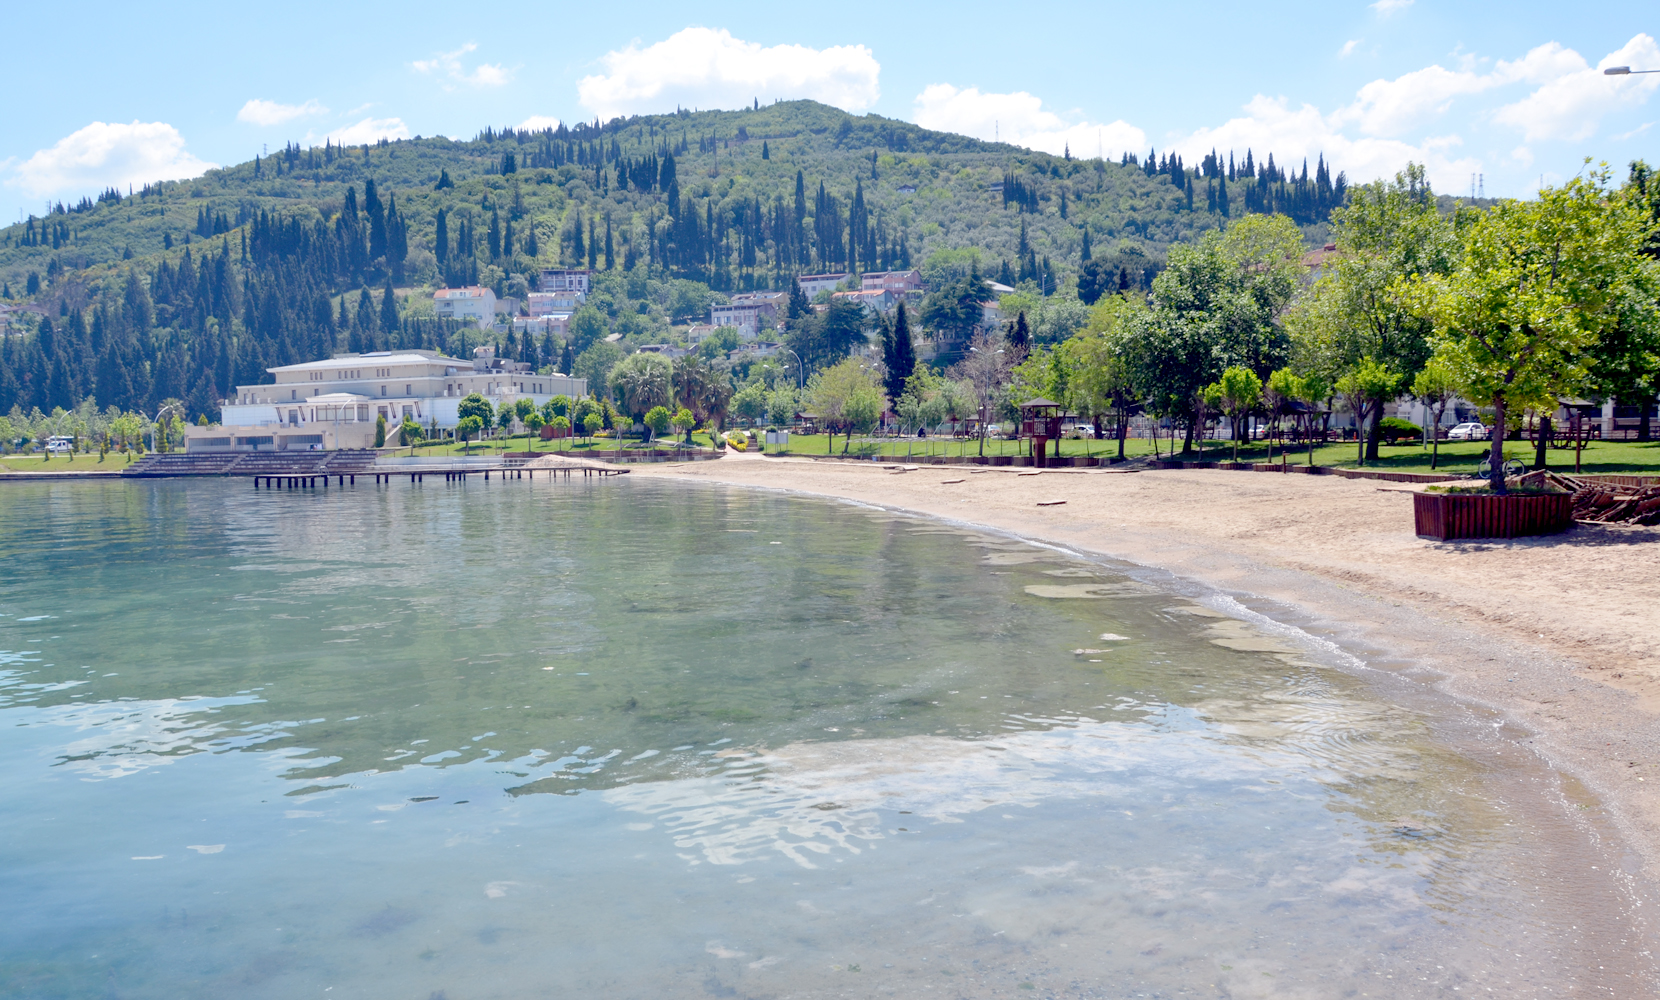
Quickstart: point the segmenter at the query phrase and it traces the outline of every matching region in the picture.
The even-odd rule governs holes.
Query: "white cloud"
[[[533,115],[519,124],[518,129],[529,131],[540,131],[550,129],[556,129],[561,125],[562,121],[559,117],[540,115]]]
[[[305,141],[307,145],[314,145],[317,138],[326,138],[339,145],[356,145],[373,143],[384,137],[390,140],[407,139],[412,134],[401,118],[376,119],[369,116],[356,123],[332,130],[324,136],[318,136],[308,133]]]
[[[1312,174],[1317,157],[1323,154],[1329,166],[1346,173],[1352,182],[1365,182],[1394,175],[1411,160],[1427,165],[1433,182],[1445,183],[1481,169],[1478,160],[1453,155],[1463,141],[1454,135],[1429,138],[1415,144],[1395,139],[1370,137],[1354,138],[1343,133],[1341,115],[1324,115],[1311,104],[1292,109],[1284,99],[1258,95],[1244,106],[1245,115],[1214,128],[1201,129],[1173,144],[1191,167],[1213,148],[1225,159],[1230,150],[1241,159],[1248,148],[1262,164],[1271,152],[1278,166],[1297,171],[1306,157]]]
[[[1345,58],[1352,54],[1358,45],[1360,40],[1349,40],[1341,48],[1339,54],[1339,58]]]
[[[250,99],[239,111],[236,118],[240,121],[261,126],[275,126],[302,117],[327,113],[328,109],[315,100],[309,100],[300,105],[288,105],[260,99]]]
[[[1608,55],[1593,69],[1575,52],[1552,45],[1533,50],[1524,63],[1540,55],[1539,63],[1525,78],[1532,82],[1546,81],[1526,98],[1498,109],[1494,120],[1522,129],[1525,139],[1583,140],[1594,134],[1603,116],[1621,106],[1642,105],[1660,84],[1660,75],[1606,77],[1601,70],[1612,65],[1660,66],[1660,47],[1648,34],[1638,34],[1616,51]]]
[[[5,183],[36,196],[92,191],[97,188],[194,177],[218,165],[201,160],[187,151],[183,137],[173,126],[162,122],[143,123],[136,120],[130,124],[94,122],[35,154],[16,166]]]
[[[504,85],[511,79],[511,72],[499,64],[481,63],[469,71],[463,67],[462,57],[476,50],[478,44],[469,42],[452,52],[440,53],[429,60],[415,60],[410,65],[418,72],[428,75],[438,75],[448,80],[475,87],[496,87]],[[447,84],[444,89],[455,89]]]
[[[866,46],[837,46],[820,49],[786,43],[768,47],[734,38],[727,30],[690,26],[664,40],[641,48],[638,41],[602,57],[605,73],[583,77],[578,86],[580,103],[604,119],[626,114],[663,111],[670,103],[697,108],[735,108],[759,100],[810,98],[851,111],[866,109],[877,100],[880,65]]]
[[[1370,7],[1384,17],[1405,9],[1413,5],[1414,0],[1376,0]]]
[[[1433,65],[1403,75],[1392,80],[1374,80],[1360,89],[1354,102],[1336,113],[1335,118],[1340,123],[1355,122],[1366,135],[1395,136],[1423,125],[1428,119],[1446,112],[1457,96],[1479,92],[1494,85],[1495,80],[1466,70],[1454,71]]]
[[[926,128],[973,136],[985,140],[998,140],[1059,155],[1069,147],[1075,156],[1118,158],[1124,151],[1140,152],[1147,144],[1145,132],[1121,120],[1106,124],[1070,121],[1055,112],[1044,109],[1039,98],[1023,91],[1005,94],[980,92],[977,88],[960,89],[944,83],[928,85],[914,100],[913,121]]]

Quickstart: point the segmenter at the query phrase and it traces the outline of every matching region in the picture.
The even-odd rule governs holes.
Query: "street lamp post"
[[[799,387],[804,389],[804,364],[800,356],[793,350],[786,347],[782,349],[793,356],[797,360],[798,366],[798,373]]]
[[[1660,69],[1654,69],[1634,70],[1629,66],[1615,66],[1604,69],[1603,74],[1609,76],[1621,76],[1643,74],[1660,73]]]

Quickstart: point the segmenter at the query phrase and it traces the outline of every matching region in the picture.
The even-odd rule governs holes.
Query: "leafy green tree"
[[[533,408],[522,420],[529,433],[527,450],[534,451],[536,442],[542,429],[548,423],[539,411]]]
[[[1248,368],[1236,365],[1225,369],[1217,384],[1223,410],[1229,417],[1232,425],[1233,461],[1238,462],[1239,440],[1248,424],[1249,415],[1262,399],[1263,383],[1255,372]]]
[[[1431,414],[1431,420],[1427,421],[1426,435],[1432,444],[1432,470],[1438,467],[1439,431],[1442,417],[1447,407],[1458,392],[1459,384],[1457,376],[1444,359],[1432,357],[1413,379],[1412,392]]]
[[[752,425],[764,419],[767,415],[768,391],[764,382],[758,379],[745,384],[732,398],[731,405],[732,413],[740,419],[748,422]]]
[[[1457,253],[1456,221],[1440,212],[1422,165],[1411,164],[1392,179],[1352,188],[1351,202],[1333,213],[1333,239],[1337,250],[1324,261],[1318,283],[1291,325],[1298,334],[1298,353],[1302,370],[1317,370],[1333,381],[1368,356],[1410,381],[1429,358],[1432,323],[1400,293],[1401,283],[1450,272]],[[1365,458],[1376,460],[1381,409],[1362,432],[1367,442]]]
[[[400,444],[409,446],[413,455],[414,449],[424,436],[421,426],[410,416],[406,415],[399,426]]]
[[[607,336],[609,331],[605,315],[592,304],[585,304],[571,316],[568,328],[570,348],[579,355],[595,344],[602,341]]]
[[[643,422],[649,433],[648,440],[654,439],[667,432],[672,422],[672,418],[667,408],[661,405],[654,405],[644,415]]]
[[[1282,368],[1273,372],[1263,387],[1263,400],[1274,427],[1276,436],[1281,433],[1283,419],[1289,407],[1298,397],[1301,391],[1301,380],[1291,368]],[[1282,447],[1282,467],[1287,463],[1287,449]],[[1271,437],[1268,460],[1271,464],[1273,456],[1273,446]]]
[[[809,373],[836,364],[854,349],[867,343],[865,309],[844,299],[832,299],[823,314],[808,314],[787,324],[786,345],[800,356]]]
[[[991,289],[980,274],[976,260],[969,275],[938,288],[925,298],[921,313],[924,325],[934,332],[936,345],[942,360],[954,361],[967,350],[974,333],[983,321],[983,303],[991,299]]]
[[[767,419],[770,425],[780,427],[787,427],[793,423],[799,403],[795,389],[787,384],[781,384],[769,394],[767,404]]]
[[[464,443],[464,453],[470,454],[470,440],[478,436],[484,427],[483,419],[477,414],[473,413],[461,417],[458,421],[456,433]]]
[[[1403,377],[1367,355],[1360,359],[1351,370],[1339,377],[1334,384],[1336,390],[1344,399],[1355,418],[1357,433],[1357,464],[1364,466],[1367,456],[1365,428],[1369,417],[1376,411],[1381,411],[1383,404],[1395,396]]]
[[[373,445],[377,449],[385,446],[386,442],[386,428],[387,422],[384,415],[379,415],[376,421]]]
[[[463,420],[470,416],[476,416],[479,422],[473,433],[478,434],[486,427],[492,426],[495,421],[495,410],[491,403],[480,394],[475,392],[464,397],[458,404],[458,418]]]
[[[547,422],[546,426],[550,427],[554,438],[561,443],[555,446],[563,449],[563,441],[571,433],[572,423],[566,416],[557,415]]]
[[[624,358],[623,350],[615,344],[602,341],[594,344],[581,353],[573,362],[571,374],[586,380],[589,393],[603,396],[608,385],[611,372]]]
[[[596,411],[592,411],[583,416],[581,420],[582,428],[590,443],[594,437],[604,424],[604,418]]]
[[[885,403],[877,374],[872,367],[853,358],[848,358],[835,365],[817,372],[807,388],[808,397],[827,433],[827,455],[833,446],[835,430],[845,430],[844,454],[850,442],[851,434],[873,405],[878,419]]]
[[[666,406],[672,399],[671,386],[672,364],[660,354],[640,352],[626,357],[611,370],[610,383],[613,396],[627,415],[637,421],[653,407]]]
[[[698,424],[698,420],[688,408],[682,406],[673,415],[670,422],[675,429],[685,435],[684,443],[691,444],[691,437],[692,431]]]
[[[1559,397],[1587,386],[1600,337],[1627,322],[1660,323],[1652,304],[1660,300],[1660,273],[1654,260],[1642,254],[1650,223],[1628,200],[1613,195],[1605,167],[1543,192],[1532,202],[1504,201],[1473,219],[1463,229],[1456,263],[1451,274],[1427,276],[1414,283],[1410,300],[1434,323],[1435,352],[1456,374],[1466,399],[1494,408],[1494,430],[1490,453],[1490,482],[1496,493],[1504,491],[1503,446],[1510,411],[1530,407],[1553,411]]]

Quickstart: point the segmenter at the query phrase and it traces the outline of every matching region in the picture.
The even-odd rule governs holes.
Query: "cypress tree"
[[[770,160],[770,153],[768,144],[764,139],[761,157],[764,160]]]
[[[380,311],[380,328],[389,335],[399,327],[399,313],[392,282],[389,276],[384,286]]]
[[[1092,251],[1089,232],[1087,224],[1083,228],[1082,232],[1081,253],[1081,263],[1088,263],[1092,258]]]
[[[897,306],[893,326],[887,337],[888,341],[884,359],[887,370],[885,380],[887,392],[891,403],[896,405],[904,390],[905,381],[914,372],[916,365],[914,344],[909,327],[906,305],[903,301]]]
[[[574,366],[574,358],[572,348],[569,340],[565,341],[560,357],[559,364],[560,371],[564,374],[570,375]]]
[[[614,248],[611,216],[608,211],[606,218],[604,257],[604,264],[607,271],[614,269]]]
[[[1018,313],[1008,338],[1012,347],[1024,350],[1030,346],[1030,332],[1024,309]]]

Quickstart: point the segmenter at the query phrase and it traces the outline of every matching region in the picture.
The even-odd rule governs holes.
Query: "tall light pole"
[[[795,357],[798,364],[798,376],[800,387],[804,389],[804,364],[799,355],[794,350],[784,347],[783,350]]]
[[[1622,76],[1638,74],[1643,74],[1660,73],[1660,69],[1654,69],[1634,70],[1629,66],[1616,66],[1604,69],[1604,75],[1613,76]]]

